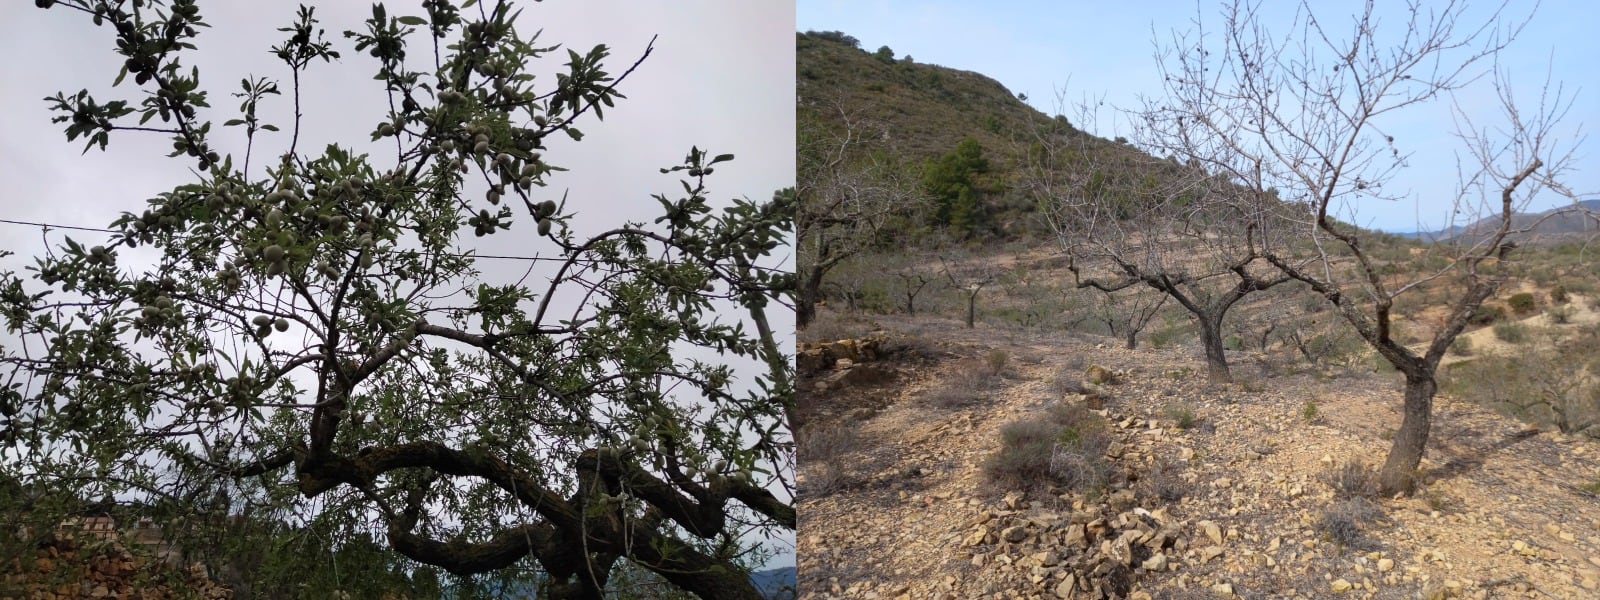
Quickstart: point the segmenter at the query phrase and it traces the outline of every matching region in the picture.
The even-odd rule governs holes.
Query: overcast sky
[[[1220,3],[1214,0],[1158,0],[1134,2],[1007,1],[978,3],[949,0],[797,0],[797,30],[838,30],[855,37],[868,52],[888,45],[899,58],[910,54],[915,61],[974,71],[993,77],[1014,93],[1026,93],[1030,104],[1048,114],[1057,114],[1056,91],[1066,85],[1069,103],[1088,97],[1103,98],[1106,108],[1095,131],[1105,137],[1120,135],[1111,106],[1135,107],[1140,95],[1158,95],[1161,82],[1155,64],[1155,41],[1168,42],[1174,29],[1188,30],[1199,13],[1212,31],[1218,30]],[[1581,124],[1586,132],[1600,125],[1600,13],[1586,0],[1545,0],[1517,43],[1500,57],[1516,74],[1512,83],[1525,90],[1522,100],[1534,100],[1548,68],[1552,81],[1565,81],[1567,92],[1581,91],[1565,123],[1568,133]],[[1403,115],[1404,123],[1393,123],[1398,147],[1413,153],[1412,168],[1398,178],[1394,190],[1409,190],[1414,202],[1361,205],[1357,221],[1391,231],[1416,231],[1419,220],[1427,228],[1439,227],[1450,213],[1456,177],[1452,124],[1447,103],[1435,103]],[[1341,0],[1311,2],[1325,22],[1344,23],[1360,9],[1361,1]],[[1591,166],[1568,179],[1577,192],[1600,193],[1600,169]],[[1268,2],[1264,22],[1282,29],[1297,2]],[[1579,164],[1595,165],[1600,155],[1592,141],[1579,151]],[[1482,89],[1462,102],[1467,106],[1498,107]],[[1501,3],[1477,1],[1468,15],[1482,17]],[[1569,201],[1551,194],[1534,200],[1536,210]],[[1510,1],[1509,13],[1526,15],[1535,2]],[[1379,13],[1394,28],[1404,23],[1402,14]],[[1377,2],[1381,10],[1403,11],[1403,2]],[[1446,3],[1424,1],[1424,10]]]
[[[713,201],[721,206],[737,196],[761,201],[794,182],[794,4],[734,0],[667,2],[554,0],[541,3],[517,3],[525,10],[516,27],[525,36],[543,28],[537,47],[558,43],[582,53],[603,42],[613,50],[604,70],[619,76],[658,34],[652,54],[618,89],[627,97],[605,112],[604,122],[579,122],[585,140],[548,139],[547,161],[571,171],[552,174],[544,193],[557,201],[566,191],[577,231],[593,233],[632,220],[649,222],[661,213],[651,194],[682,195],[678,174],[660,174],[658,169],[680,164],[691,147],[738,156],[707,179]],[[122,98],[137,100],[132,80],[110,87],[123,59],[115,54],[111,29],[94,27],[83,14],[63,9],[38,10],[29,1],[0,2],[0,55],[10,57],[0,88],[0,219],[103,228],[123,211],[142,212],[149,198],[195,179],[191,158],[165,158],[172,145],[167,135],[114,132],[108,150],[83,153],[83,139],[68,143],[42,97],[86,88],[102,102]],[[210,91],[213,147],[242,157],[243,137],[238,128],[216,129],[236,114],[240,78],[262,76],[279,80],[284,95],[265,100],[261,117],[284,128],[257,140],[251,175],[261,176],[260,166],[287,147],[290,130],[289,71],[266,50],[288,36],[275,30],[292,23],[296,2],[224,2],[202,4],[202,15],[209,24],[182,63],[200,68],[202,88]],[[342,31],[359,28],[371,11],[369,2],[310,2],[343,60],[332,64],[314,63],[302,77],[304,114],[300,151],[316,153],[329,142],[374,153],[376,169],[391,167],[393,145],[378,149],[367,140],[388,106],[372,58],[355,50]],[[18,254],[0,261],[0,269],[22,270],[46,246],[39,228],[0,223],[0,248]],[[553,255],[556,250],[515,233],[532,229],[523,214],[519,229],[487,238],[477,247],[482,254]],[[520,279],[528,265],[510,261],[479,261],[486,279],[505,282]],[[560,50],[529,66],[545,90],[568,57]],[[423,14],[415,2],[393,2],[389,14]],[[69,232],[78,241],[101,244],[106,234]],[[411,58],[422,57],[425,32],[414,34]],[[778,331],[792,331],[792,315],[774,315]],[[47,244],[59,247],[64,234],[51,233]],[[792,553],[769,566],[793,565]]]

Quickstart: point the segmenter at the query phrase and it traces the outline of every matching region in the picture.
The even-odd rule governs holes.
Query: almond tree
[[[1211,382],[1232,381],[1224,346],[1226,313],[1249,295],[1289,281],[1287,276],[1271,272],[1250,240],[1277,232],[1264,226],[1255,206],[1227,201],[1240,192],[1228,180],[1211,176],[1196,165],[1184,166],[1153,158],[1082,132],[1051,128],[1042,132],[1027,153],[1026,185],[1038,203],[1063,252],[1067,255],[1075,286],[1109,294],[1134,287],[1148,287],[1171,298],[1196,320]],[[1154,152],[1164,143],[1159,131],[1139,130],[1135,137]],[[1154,310],[1132,315],[1128,323],[1146,323]],[[1128,348],[1133,348],[1138,328],[1126,329]]]
[[[652,223],[623,223],[591,237],[577,237],[567,226],[573,212],[541,190],[557,159],[541,153],[549,136],[582,137],[578,124],[598,120],[620,95],[618,77],[606,71],[607,47],[569,51],[566,71],[535,79],[523,65],[551,51],[519,33],[508,2],[423,2],[421,15],[390,16],[379,3],[343,49],[325,39],[313,11],[303,7],[273,52],[285,65],[296,107],[282,126],[290,141],[270,160],[221,153],[211,145],[218,135],[238,136],[263,149],[278,82],[246,79],[240,113],[217,128],[198,72],[183,65],[205,23],[194,0],[39,2],[109,25],[126,65],[116,83],[133,85],[130,98],[103,101],[86,91],[49,99],[68,135],[105,150],[113,135],[170,136],[176,158],[195,166],[195,179],[112,221],[112,242],[91,247],[73,240],[38,261],[31,277],[0,277],[0,307],[18,344],[0,350],[9,377],[0,397],[6,423],[0,461],[38,481],[69,482],[93,497],[137,498],[179,520],[250,505],[332,526],[327,548],[372,535],[420,572],[430,566],[464,577],[516,568],[536,573],[540,598],[602,598],[612,574],[645,571],[701,597],[757,598],[747,567],[763,550],[749,533],[793,531],[790,357],[777,345],[770,314],[791,300],[793,277],[772,267],[793,225],[793,191],[717,209],[708,200],[707,178],[728,156],[691,149],[683,164],[662,170],[681,177],[683,197],[656,196],[664,213]],[[337,146],[300,148],[300,74],[351,50],[367,56],[391,102],[372,119],[376,156]],[[511,230],[547,252],[543,284],[489,282],[476,268],[466,229],[481,237]],[[119,256],[144,245],[160,254],[149,268],[119,266]],[[740,357],[757,367],[741,381],[733,363],[717,356]],[[408,51],[431,58],[425,71],[404,59]]]
[[[1169,141],[1166,147],[1182,160],[1192,161],[1254,193],[1238,195],[1235,202],[1291,231],[1281,237],[1256,237],[1251,243],[1269,263],[1327,300],[1375,351],[1405,377],[1402,421],[1378,478],[1384,493],[1408,492],[1428,440],[1438,364],[1471,315],[1505,280],[1504,260],[1512,253],[1513,213],[1539,194],[1573,195],[1559,181],[1572,165],[1570,151],[1558,147],[1559,121],[1572,101],[1559,88],[1515,87],[1510,72],[1496,67],[1496,57],[1514,41],[1524,22],[1497,11],[1481,21],[1467,22],[1467,5],[1455,1],[1429,10],[1415,4],[1401,10],[1402,22],[1378,20],[1372,2],[1354,17],[1324,18],[1303,2],[1291,22],[1276,30],[1259,15],[1259,3],[1236,1],[1224,7],[1222,31],[1176,35],[1164,55],[1165,95],[1152,100],[1139,117]],[[1458,210],[1490,216],[1493,230],[1452,253],[1445,267],[1408,279],[1382,272],[1369,247],[1374,235],[1339,220],[1371,202],[1410,199],[1386,185],[1406,166],[1407,147],[1388,128],[1414,111],[1454,109],[1466,167],[1451,196]],[[1419,349],[1397,342],[1392,311],[1396,298],[1431,281],[1454,287],[1448,315]],[[1501,122],[1489,127],[1489,115],[1468,111],[1446,101],[1466,91],[1495,93],[1503,108]],[[1523,93],[1539,95],[1534,108],[1517,101]],[[1435,197],[1453,192],[1426,190]]]
[[[808,326],[814,318],[825,276],[842,262],[876,245],[880,229],[896,215],[913,211],[921,201],[913,182],[906,180],[903,169],[881,151],[873,152],[874,141],[886,133],[854,117],[840,104],[831,108],[839,113],[841,125],[836,128],[824,124],[819,116],[802,107],[798,120],[797,189],[798,206],[795,218],[798,243],[796,325],[801,328]]]

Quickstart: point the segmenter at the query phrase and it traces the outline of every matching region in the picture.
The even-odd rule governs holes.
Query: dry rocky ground
[[[1536,429],[1450,397],[1439,397],[1420,490],[1409,498],[1342,498],[1335,476],[1346,462],[1379,463],[1400,420],[1400,381],[1393,373],[1269,373],[1244,353],[1230,353],[1237,384],[1207,385],[1196,348],[1123,350],[1116,341],[1054,333],[1009,332],[932,318],[881,317],[874,352],[811,374],[803,384],[797,580],[801,598],[1414,598],[1600,598],[1600,499],[1590,486],[1600,479],[1600,441]],[[1053,404],[1085,402],[1060,382],[1080,378],[1091,363],[1116,371],[1121,382],[1105,386],[1103,411],[1115,440],[1107,454],[1116,476],[1106,492],[1021,495],[986,483],[979,464],[997,449],[1003,423],[1038,418]],[[1005,371],[972,402],[951,402],[941,391],[981,378],[995,349],[1006,352]],[[824,451],[804,449],[806,436],[832,435]]]

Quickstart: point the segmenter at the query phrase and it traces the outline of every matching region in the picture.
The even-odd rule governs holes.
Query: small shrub
[[[1563,284],[1557,284],[1549,293],[1550,299],[1553,304],[1564,305],[1570,303],[1570,294],[1568,288]]]
[[[1307,294],[1302,301],[1301,310],[1307,314],[1316,314],[1328,308],[1328,302],[1324,297],[1319,294]]]
[[[825,426],[803,428],[798,436],[797,458],[803,466],[807,491],[815,494],[826,495],[841,489],[848,480],[847,464],[841,457],[855,448],[857,440],[855,430],[841,423]]]
[[[826,496],[845,488],[849,480],[847,472],[842,465],[832,462],[815,462],[804,465],[804,492],[821,496]]]
[[[1003,374],[1009,360],[1010,356],[1005,350],[999,349],[994,349],[985,356],[985,361],[992,374],[997,376]]]
[[[1550,308],[1546,313],[1552,323],[1559,324],[1566,324],[1570,323],[1575,311],[1570,305],[1561,305]]]
[[[1473,352],[1471,338],[1464,336],[1458,336],[1451,344],[1448,349],[1448,353],[1457,356],[1471,356]]]
[[[1507,343],[1518,344],[1527,341],[1528,334],[1525,326],[1517,322],[1502,322],[1494,325],[1493,330],[1496,338]]]
[[[1192,492],[1193,485],[1181,477],[1180,468],[1172,463],[1165,461],[1160,461],[1137,482],[1136,488],[1142,495],[1155,498],[1167,503],[1176,503]]]
[[[1532,293],[1522,292],[1513,295],[1506,300],[1508,305],[1516,314],[1527,314],[1532,312],[1535,308],[1537,303]]]
[[[1307,399],[1302,407],[1301,414],[1302,418],[1308,422],[1315,422],[1319,415],[1319,410],[1315,399]]]
[[[1157,328],[1147,334],[1146,340],[1153,348],[1166,348],[1172,345],[1183,332],[1183,326],[1167,326]]]
[[[1355,461],[1346,461],[1337,466],[1332,467],[1323,474],[1324,482],[1334,489],[1335,497],[1346,499],[1371,497],[1377,493],[1378,487],[1375,472],[1362,463]]]
[[[1600,474],[1597,474],[1595,480],[1589,483],[1579,486],[1581,490],[1593,495],[1600,496]]]
[[[1366,548],[1370,543],[1362,528],[1362,523],[1372,521],[1381,515],[1381,511],[1364,498],[1342,500],[1325,509],[1320,516],[1316,525],[1318,531],[1322,533],[1324,538],[1344,548]]]
[[[1163,410],[1165,416],[1175,422],[1178,428],[1186,430],[1191,428],[1198,422],[1192,406],[1188,402],[1180,401],[1176,401],[1166,404]]]
[[[1107,431],[1108,427],[1106,420],[1083,406],[1058,404],[1051,408],[1047,415],[1047,420],[1060,428],[1060,433],[1057,437],[1057,442],[1066,446],[1072,450],[1079,450],[1102,457],[1111,440]]]
[[[1032,418],[1010,422],[1001,427],[1001,448],[982,462],[981,470],[988,482],[1002,489],[1041,490],[1053,485],[1067,489],[1086,490],[1104,486],[1109,478],[1109,468],[1104,459],[1104,453],[1111,440],[1104,419],[1080,406],[1057,405],[1047,412],[1044,419]]]
[[[989,482],[1003,489],[1029,489],[1040,486],[1048,479],[1059,429],[1051,423],[1034,420],[1018,420],[1001,426],[1001,448],[985,459],[981,466],[982,471]]]
[[[1468,319],[1469,324],[1481,326],[1493,324],[1504,319],[1506,313],[1499,306],[1493,305],[1480,305]]]
[[[978,370],[970,376],[955,376],[946,378],[941,385],[930,390],[927,397],[932,404],[943,409],[959,409],[978,403],[986,397],[985,393],[991,385],[994,377],[989,371]]]
[[[841,423],[822,426],[803,428],[798,436],[797,459],[803,463],[832,461],[853,450],[857,444],[856,431]]]
[[[1458,498],[1452,496],[1440,490],[1430,488],[1424,490],[1420,494],[1431,510],[1438,511],[1442,513],[1455,512],[1462,510],[1464,507],[1462,501]]]
[[[1224,339],[1223,346],[1225,350],[1234,351],[1238,351],[1243,350],[1243,339],[1237,335],[1233,335]]]

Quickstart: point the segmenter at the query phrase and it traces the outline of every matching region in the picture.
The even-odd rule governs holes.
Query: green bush
[[[987,354],[985,358],[987,366],[992,374],[998,376],[1004,373],[1010,356],[1004,349],[994,349]]]
[[[1232,335],[1224,339],[1223,342],[1224,349],[1231,351],[1238,351],[1243,350],[1243,339],[1237,335]]]
[[[1182,324],[1159,327],[1146,334],[1146,342],[1155,348],[1165,348],[1173,344],[1184,333],[1185,328]]]
[[[1485,304],[1478,307],[1468,319],[1469,324],[1481,326],[1495,323],[1505,318],[1505,311],[1498,306]]]
[[[1595,285],[1588,279],[1582,278],[1567,281],[1562,284],[1563,289],[1568,295],[1575,294],[1587,295],[1595,292]]]
[[[1198,421],[1193,409],[1192,405],[1184,401],[1177,401],[1168,403],[1164,406],[1163,411],[1165,416],[1175,422],[1178,428],[1186,430],[1192,428]]]
[[[1567,288],[1564,284],[1558,284],[1549,293],[1552,304],[1564,305],[1570,302],[1570,294]]]
[[[1451,344],[1448,349],[1449,354],[1459,356],[1471,356],[1473,351],[1471,338],[1464,336],[1458,336]]]
[[[1559,324],[1567,324],[1571,322],[1571,318],[1575,314],[1575,310],[1570,305],[1562,305],[1550,308],[1547,312],[1547,314],[1552,323]]]
[[[1006,490],[1041,491],[1054,487],[1084,491],[1104,487],[1109,480],[1109,468],[1103,455],[1111,440],[1105,419],[1081,406],[1056,405],[1042,418],[1027,418],[1007,423],[1001,427],[1001,448],[983,461],[981,470],[986,481],[997,488]]]
[[[1496,338],[1507,343],[1518,344],[1525,342],[1528,336],[1527,328],[1519,322],[1502,322],[1494,325],[1493,330]]]
[[[1535,297],[1530,293],[1525,292],[1515,294],[1507,299],[1507,303],[1516,314],[1527,314],[1532,312],[1535,308],[1537,304]]]

